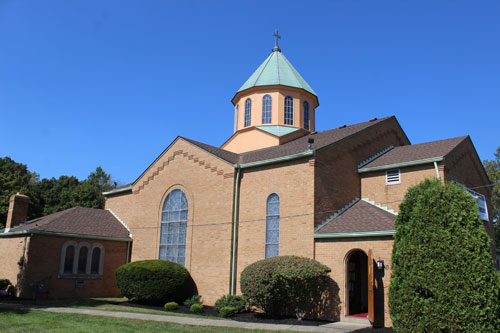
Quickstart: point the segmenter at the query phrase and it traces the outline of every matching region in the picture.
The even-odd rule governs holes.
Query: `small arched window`
[[[266,235],[265,254],[265,258],[273,257],[279,255],[279,244],[280,222],[280,200],[279,196],[275,192],[269,196],[267,200],[266,215]]]
[[[309,130],[310,127],[309,124],[310,119],[309,114],[309,103],[306,101],[305,100],[303,104],[304,114],[304,129]]]
[[[284,121],[286,125],[293,125],[294,123],[294,113],[293,98],[289,96],[288,96],[286,97],[285,98],[285,102],[284,117]]]
[[[63,273],[66,274],[72,274],[73,272],[73,267],[75,252],[75,246],[71,245],[66,247],[64,261],[64,266]]]
[[[271,124],[272,122],[272,98],[270,95],[266,95],[263,97],[262,104],[262,124]]]
[[[90,273],[93,274],[98,274],[99,272],[100,263],[101,251],[99,247],[95,247],[92,251],[91,262],[91,266]]]
[[[161,229],[159,255],[159,259],[172,261],[184,265],[185,263],[186,235],[187,229],[188,207],[188,201],[183,191],[179,189],[173,189],[167,196],[164,202],[162,210]]]
[[[78,268],[77,273],[80,274],[85,274],[86,272],[87,264],[88,248],[84,246],[85,247],[81,247],[79,251],[78,262]]]
[[[238,125],[239,109],[239,105],[237,105],[236,108],[235,123],[235,131],[239,130],[238,129]]]
[[[244,123],[244,127],[246,127],[250,126],[251,122],[251,100],[249,97],[245,102],[245,106]]]

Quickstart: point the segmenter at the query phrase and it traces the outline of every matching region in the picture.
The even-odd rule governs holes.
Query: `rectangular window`
[[[486,202],[485,196],[482,194],[474,191],[465,187],[464,187],[467,192],[476,200],[476,205],[477,203],[480,218],[485,221],[489,221],[489,217]]]
[[[398,169],[394,170],[387,170],[386,173],[386,185],[390,185],[399,184],[401,183],[400,174],[400,170]]]

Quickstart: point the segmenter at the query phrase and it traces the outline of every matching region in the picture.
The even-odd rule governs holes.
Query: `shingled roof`
[[[183,137],[183,139],[216,156],[232,164],[243,164],[263,161],[301,153],[309,151],[308,138],[314,138],[314,143],[311,147],[311,151],[316,151],[350,136],[370,127],[389,119],[394,118],[394,116],[378,119],[374,119],[369,121],[347,126],[343,126],[338,128],[325,131],[312,133],[298,138],[277,146],[251,151],[240,154],[233,153],[223,149],[212,146]]]
[[[382,168],[385,166],[391,166],[414,161],[428,160],[434,158],[443,158],[448,154],[456,147],[465,140],[469,138],[467,135],[459,137],[411,145],[395,147],[358,170],[361,172],[368,171],[373,168]]]
[[[342,210],[330,218],[322,225],[318,229],[314,234],[356,233],[363,232],[386,231],[394,231],[394,224],[397,216],[396,214],[369,202],[370,200],[362,199],[356,201],[346,209]]]
[[[9,232],[1,234],[6,236],[13,233],[24,232],[28,233],[31,231],[48,234],[52,233],[100,237],[122,239],[130,238],[130,234],[126,227],[121,222],[113,213],[107,210],[81,207],[74,207],[59,212],[35,219],[10,229]]]

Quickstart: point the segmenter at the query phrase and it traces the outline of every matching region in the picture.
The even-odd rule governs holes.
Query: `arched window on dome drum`
[[[309,117],[309,105],[307,101],[306,100],[303,104],[304,112],[304,129],[309,130]]]
[[[184,265],[185,263],[186,235],[187,229],[188,203],[187,199],[183,191],[179,189],[175,189],[168,194],[164,202],[162,209],[159,255],[159,259],[172,261]]]
[[[288,96],[286,97],[285,98],[285,102],[284,117],[284,121],[286,125],[293,125],[294,123],[293,103],[293,98],[289,96]]]
[[[235,131],[239,130],[238,129],[238,125],[239,109],[239,105],[237,105],[236,108],[235,124]]]
[[[271,124],[272,122],[272,98],[270,95],[266,95],[263,97],[262,106],[262,124]]]
[[[279,244],[280,222],[280,200],[279,196],[275,192],[267,198],[266,217],[266,235],[265,254],[265,258],[273,257],[279,255]]]
[[[246,127],[250,126],[251,122],[251,100],[249,97],[245,102],[245,106],[244,123],[244,127]]]

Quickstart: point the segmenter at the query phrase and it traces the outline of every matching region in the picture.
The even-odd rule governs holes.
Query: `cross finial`
[[[281,52],[281,48],[280,50],[278,43],[278,40],[282,38],[281,37],[278,33],[278,30],[275,30],[274,34],[273,32],[273,36],[275,37],[275,45],[273,49],[271,50],[274,52],[276,51]]]

